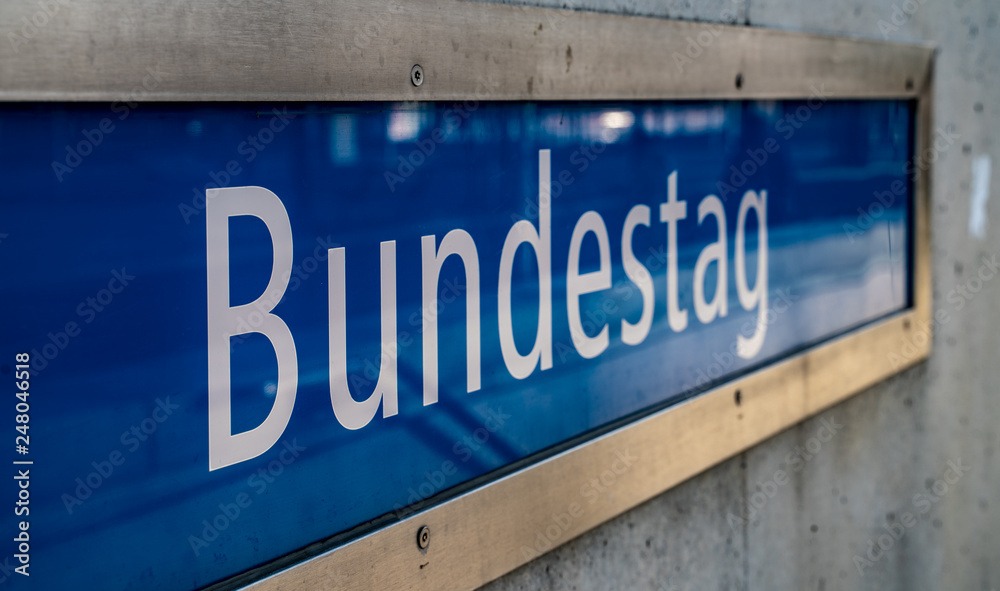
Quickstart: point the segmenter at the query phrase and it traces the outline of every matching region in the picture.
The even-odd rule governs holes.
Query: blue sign
[[[4,510],[0,578],[12,588],[194,589],[225,579],[329,537],[398,519],[476,479],[657,409],[910,306],[912,104],[904,101],[832,101],[819,94],[807,100],[771,102],[228,104],[10,104],[0,107],[4,192],[0,205],[0,263],[3,267],[0,373],[7,380]]]

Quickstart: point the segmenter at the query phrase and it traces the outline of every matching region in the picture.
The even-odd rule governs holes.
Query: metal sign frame
[[[916,101],[914,162],[924,162],[932,147],[933,48],[735,26],[443,0],[414,0],[403,3],[307,0],[294,6],[244,0],[221,3],[152,3],[124,0],[78,4],[55,0],[48,3],[6,2],[0,9],[0,101],[410,101],[682,99],[807,99],[818,90],[835,99],[897,98]],[[393,523],[343,534],[215,586],[272,590],[296,588],[423,589],[473,589],[529,562],[535,538],[557,514],[566,514],[555,547],[785,429],[926,358],[930,353],[932,319],[929,238],[929,169],[925,164],[914,171],[912,307],[809,349]],[[583,479],[612,465],[626,449],[641,465],[618,475],[604,502],[576,511],[571,503]]]

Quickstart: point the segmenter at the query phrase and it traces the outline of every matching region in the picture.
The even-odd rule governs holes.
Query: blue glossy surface
[[[0,212],[0,264],[3,268],[0,367],[9,382],[17,351],[59,351],[31,377],[31,578],[0,572],[14,588],[191,589],[220,580],[479,476],[622,418],[689,395],[691,391],[904,308],[909,300],[910,187],[905,169],[912,145],[909,102],[825,102],[817,109],[794,102],[538,103],[307,105],[139,105],[123,114],[104,105],[6,105],[0,109],[0,153],[4,184]],[[205,187],[219,181],[228,186],[262,185],[280,197],[291,219],[297,272],[277,309],[295,337],[299,367],[296,406],[280,443],[258,458],[215,471],[208,470]],[[502,363],[497,326],[497,273],[503,240],[515,219],[536,220],[539,149],[551,149],[554,367],[516,381]],[[360,380],[379,359],[378,242],[396,240],[399,353],[399,414],[353,432],[339,425],[331,409],[328,376],[326,248],[346,246],[349,368]],[[452,257],[442,271],[440,402],[422,406],[420,236],[443,234],[463,227],[477,241],[482,277],[482,390],[466,393],[464,295],[462,266]],[[611,346],[594,360],[573,351],[567,320],[565,283],[569,238],[579,217],[589,209],[601,213],[610,236],[613,289],[581,298],[583,311],[606,311]],[[741,327],[757,315],[740,307],[733,279],[734,235],[740,198],[747,189],[768,191],[769,304],[789,303],[769,317],[763,350],[747,361],[728,353]],[[726,199],[729,314],[703,325],[692,310],[692,272],[699,253],[716,236],[713,224],[697,225],[697,204],[761,150],[770,137],[778,148]],[[232,342],[233,431],[258,425],[271,409],[277,368],[270,342],[254,335]],[[636,230],[632,249],[654,276],[655,308],[651,332],[638,347],[622,344],[620,320],[637,321],[642,301],[623,273],[620,246],[624,215],[637,203],[651,207],[652,224]],[[263,290],[271,265],[270,240],[260,221],[241,217],[231,221],[232,302],[249,302]],[[689,204],[678,234],[680,306],[690,311],[686,330],[674,333],[666,319],[665,228],[657,216],[673,170],[678,171],[678,196]],[[523,353],[530,345],[538,315],[537,268],[521,250],[513,271],[515,336]],[[106,118],[114,126],[74,168],[66,155]],[[101,471],[116,451],[121,464],[82,490],[76,480]],[[14,401],[10,396],[2,411],[13,458]],[[886,208],[874,197],[899,181],[906,190]],[[109,301],[103,291],[116,274],[134,277]],[[596,267],[596,243],[591,235],[583,244],[583,268]],[[274,107],[295,115],[268,136]],[[215,540],[204,539],[205,522],[227,523]],[[235,518],[217,519],[239,499],[250,499]],[[16,521],[5,508],[2,536],[15,535]],[[750,219],[747,250],[756,252],[757,220]],[[485,442],[467,441],[502,417]],[[0,493],[11,508],[18,492],[8,483]],[[448,461],[457,469],[442,480],[434,474]],[[14,554],[14,543],[0,544],[0,557]],[[208,546],[193,549],[191,536],[202,536]],[[60,336],[75,321],[79,335]],[[292,441],[303,450],[280,455]],[[420,165],[401,169],[400,156]],[[261,150],[246,141],[256,134]]]

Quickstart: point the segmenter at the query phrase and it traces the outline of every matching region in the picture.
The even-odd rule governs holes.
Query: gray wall
[[[934,125],[960,135],[954,147],[940,154],[932,170],[932,231],[934,310],[946,310],[948,320],[936,327],[930,360],[801,424],[600,527],[485,587],[490,591],[525,589],[593,590],[644,589],[663,591],[734,589],[767,590],[795,589],[1000,590],[1000,471],[997,458],[1000,397],[997,386],[1000,375],[1000,280],[986,280],[970,300],[953,292],[957,286],[980,287],[973,278],[1000,249],[1000,145],[1000,85],[1000,1],[968,0],[736,0],[664,0],[580,0],[573,2],[539,0],[531,4],[719,22],[727,7],[747,25],[936,44],[939,48]],[[816,435],[823,419],[844,425],[785,485],[760,491],[773,494],[753,498],[761,508],[748,524],[731,527],[727,514],[740,515],[746,502],[783,467],[787,455]],[[985,224],[969,229],[982,207],[972,205],[974,160],[988,155],[992,165]],[[944,481],[949,460],[969,468],[953,485]],[[869,566],[869,544],[882,542]],[[884,527],[895,525],[896,541]]]

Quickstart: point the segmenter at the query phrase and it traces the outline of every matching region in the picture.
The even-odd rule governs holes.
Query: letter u
[[[329,361],[331,402],[335,416],[342,425],[348,429],[355,430],[363,428],[373,419],[381,401],[384,418],[397,415],[397,326],[395,241],[387,241],[380,244],[381,306],[381,355],[379,376],[373,392],[366,400],[357,402],[350,393],[347,371],[346,316],[346,278],[345,247],[328,250],[329,330]]]

